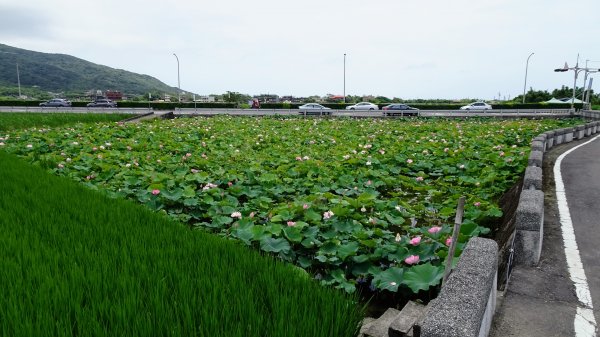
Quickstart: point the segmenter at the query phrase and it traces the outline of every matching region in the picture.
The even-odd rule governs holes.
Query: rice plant
[[[0,303],[0,336],[312,336],[355,336],[363,310],[357,303],[357,298],[319,285],[299,269],[260,254],[232,241],[191,230],[161,214],[150,212],[144,207],[125,200],[111,199],[67,179],[54,176],[11,155],[0,151]]]

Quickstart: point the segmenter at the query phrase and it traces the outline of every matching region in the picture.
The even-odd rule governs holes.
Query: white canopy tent
[[[573,99],[571,98],[557,99],[553,97],[553,98],[545,102],[546,103],[559,103],[570,104]],[[580,100],[576,98],[575,98],[574,103],[582,103],[584,102]]]

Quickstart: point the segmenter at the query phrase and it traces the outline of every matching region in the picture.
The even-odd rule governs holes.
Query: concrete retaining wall
[[[594,135],[600,131],[598,121],[593,121],[576,127],[564,128],[546,132],[535,138],[531,145],[531,152],[525,174],[523,189],[516,213],[516,229],[514,246],[515,252],[515,263],[530,266],[538,264],[542,247],[543,229],[544,199],[542,189],[542,171],[543,153],[557,145],[567,143]],[[586,112],[586,117],[595,116],[600,120],[600,112]]]
[[[463,252],[459,262],[444,286],[442,291],[436,299],[430,302],[427,314],[421,323],[421,337],[468,337],[487,336],[490,328],[494,312],[496,299],[496,290],[498,247],[495,241],[488,239],[474,237],[470,240]]]
[[[498,246],[493,240],[472,237],[461,256],[460,262],[449,278],[436,299],[430,302],[428,312],[421,322],[421,337],[468,337],[473,336],[484,337],[488,336],[496,301]],[[600,132],[600,121],[591,121],[574,128],[565,128],[546,132],[533,139],[531,146],[531,152],[526,170],[521,194],[515,216],[515,227],[514,256],[516,264],[535,265],[539,262],[542,247],[544,214],[544,194],[542,190],[542,172],[543,154],[554,146],[592,136]],[[600,120],[600,112],[582,111],[579,116]]]

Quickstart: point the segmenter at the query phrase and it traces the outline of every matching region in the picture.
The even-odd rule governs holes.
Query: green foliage
[[[70,125],[80,123],[114,122],[117,122],[133,116],[134,115],[122,114],[74,114],[52,113],[0,113],[0,131],[4,131],[18,129],[23,129],[33,127],[54,127]]]
[[[528,92],[526,94],[526,103],[533,103],[544,102],[550,100],[553,96],[548,91],[544,90],[539,90],[537,91],[530,88]],[[512,100],[515,102],[523,102],[523,95],[518,95]]]
[[[458,253],[470,237],[487,234],[490,230],[482,225],[497,221],[503,215],[497,204],[498,198],[520,178],[526,166],[531,138],[547,130],[577,124],[579,120],[512,120],[508,121],[477,119],[459,120],[381,120],[277,118],[248,118],[221,116],[209,118],[179,119],[132,125],[109,124],[42,131],[34,130],[12,132],[3,147],[51,170],[114,196],[132,199],[197,228],[239,241],[307,269],[311,274],[319,276],[324,284],[350,291],[359,283],[369,283],[376,289],[418,291],[426,284],[433,288],[438,274],[408,272],[419,265],[441,266],[447,254],[446,241],[450,234],[456,204],[461,194],[467,197],[464,223],[458,241]],[[399,288],[387,286],[388,268],[403,268],[403,280],[394,281]]]
[[[181,336],[324,336],[355,336],[363,313],[355,298],[319,285],[293,266],[276,261],[233,242],[198,231],[192,231],[164,216],[152,213],[130,201],[111,199],[68,180],[51,175],[0,150],[0,206],[0,330],[4,336]],[[275,242],[268,245],[280,250],[282,244]]]

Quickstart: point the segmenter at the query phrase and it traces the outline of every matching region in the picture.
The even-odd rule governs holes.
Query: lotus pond
[[[464,195],[467,201],[462,229],[458,241],[458,255],[469,238],[489,233],[488,225],[503,216],[497,201],[521,176],[526,166],[531,139],[544,131],[582,123],[577,120],[438,120],[352,119],[252,118],[222,116],[210,118],[185,118],[136,124],[108,123],[89,125],[80,124],[63,128],[37,128],[0,132],[0,148],[23,157],[59,175],[67,176],[92,188],[104,191],[111,196],[136,200],[154,210],[165,213],[193,228],[210,232],[262,250],[305,269],[323,284],[353,292],[358,290],[416,293],[437,288],[442,277],[457,200]]]

